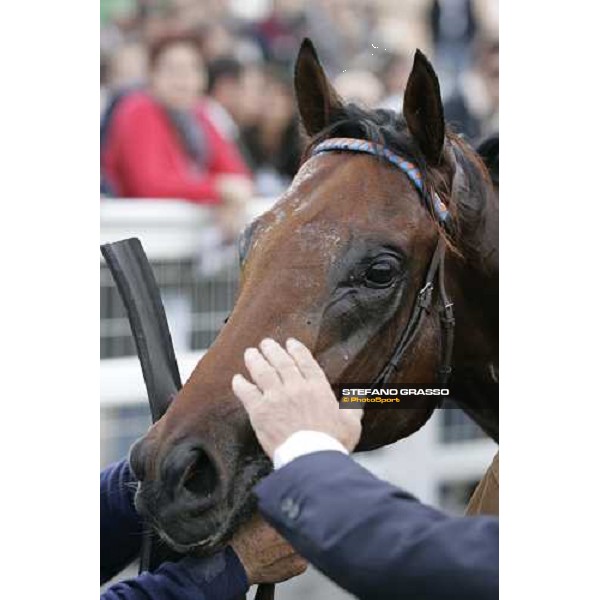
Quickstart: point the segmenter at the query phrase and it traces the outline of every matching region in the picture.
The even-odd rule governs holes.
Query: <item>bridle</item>
[[[445,261],[446,243],[444,236],[440,234],[426,273],[423,285],[416,296],[408,323],[399,336],[389,359],[374,381],[376,387],[386,384],[397,370],[406,352],[417,336],[419,330],[431,308],[437,280],[437,284],[441,303],[440,315],[441,331],[441,359],[438,371],[438,385],[446,388],[452,371],[452,354],[454,342],[454,331],[455,321],[452,303],[447,292],[445,282]],[[425,188],[420,170],[411,162],[392,152],[382,144],[354,138],[330,138],[316,145],[311,152],[311,157],[329,151],[363,153],[383,158],[404,172],[417,190],[424,206],[444,226],[448,225],[450,216],[446,206],[435,191],[430,192]]]

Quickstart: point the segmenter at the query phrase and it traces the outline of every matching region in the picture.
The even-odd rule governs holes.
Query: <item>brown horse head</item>
[[[310,347],[332,383],[372,382],[388,363],[412,313],[416,298],[441,235],[448,245],[445,280],[456,305],[455,380],[466,377],[465,404],[473,402],[475,418],[486,406],[482,389],[497,354],[497,305],[497,218],[492,185],[480,160],[459,138],[446,129],[437,76],[426,58],[417,51],[405,95],[403,116],[384,110],[369,111],[343,102],[330,85],[310,41],[303,42],[296,64],[295,83],[299,112],[309,140],[301,168],[280,201],[247,228],[241,239],[241,278],[239,296],[228,321],[162,419],[132,449],[130,462],[141,483],[136,498],[138,509],[152,520],[163,537],[177,549],[213,551],[225,543],[240,523],[254,511],[251,488],[272,466],[260,449],[243,408],[231,391],[232,375],[244,371],[243,352],[267,336],[281,342],[293,336]],[[441,359],[439,300],[435,295],[432,306],[389,382],[435,383]],[[418,430],[430,416],[437,402],[428,400],[418,407],[402,410],[366,409],[359,450],[387,445]],[[417,166],[428,197],[435,192],[448,207],[453,226],[441,227],[431,207],[404,171],[377,156],[343,151],[311,153],[318,144],[333,137],[372,141]],[[487,430],[493,433],[494,417],[488,415]]]

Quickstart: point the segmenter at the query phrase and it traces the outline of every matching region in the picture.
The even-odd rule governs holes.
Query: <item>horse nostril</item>
[[[211,495],[217,487],[218,483],[218,473],[212,461],[206,452],[198,448],[194,450],[196,455],[195,459],[185,470],[183,475],[182,482],[184,488],[196,496],[201,497],[206,497]]]

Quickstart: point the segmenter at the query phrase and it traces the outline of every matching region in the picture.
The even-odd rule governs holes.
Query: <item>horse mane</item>
[[[486,165],[490,174],[492,181],[495,186],[499,186],[499,136],[497,133],[489,136],[480,142],[477,147],[477,152]]]
[[[336,137],[346,137],[360,139],[385,145],[389,149],[416,165],[422,173],[425,189],[434,190],[447,205],[452,218],[451,223],[459,224],[460,230],[467,229],[472,232],[484,218],[487,202],[475,202],[474,199],[486,198],[489,187],[492,183],[487,166],[479,155],[466,141],[447,126],[446,131],[446,138],[449,143],[441,164],[436,167],[430,166],[409,131],[404,117],[392,110],[384,109],[365,109],[351,102],[332,112],[330,124],[308,140],[301,159],[302,163],[309,158],[315,146],[328,139]],[[471,201],[461,202],[452,201],[452,178],[454,169],[447,155],[449,151],[453,154],[453,158],[460,166],[464,174],[464,187]],[[447,239],[451,248],[461,254],[456,247],[455,242],[460,236],[460,232],[455,229],[449,230],[434,219],[440,231]],[[430,213],[433,217],[431,206]]]

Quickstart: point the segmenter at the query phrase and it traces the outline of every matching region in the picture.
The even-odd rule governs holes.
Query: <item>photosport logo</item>
[[[377,387],[367,384],[345,384],[341,383],[333,387],[341,409],[364,408],[368,406],[375,406],[379,408],[388,408],[401,409],[430,407],[433,401],[437,400],[438,405],[450,396],[450,388],[432,385],[414,384],[394,384],[393,386]]]

